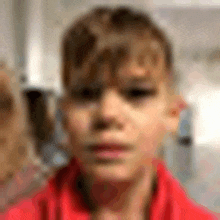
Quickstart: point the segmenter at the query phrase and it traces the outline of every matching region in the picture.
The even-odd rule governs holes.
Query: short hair
[[[100,7],[92,10],[80,18],[73,24],[68,29],[64,36],[62,44],[62,59],[63,71],[62,78],[63,84],[66,90],[70,85],[70,83],[73,72],[75,73],[86,64],[88,68],[88,72],[94,72],[103,61],[108,61],[113,73],[131,53],[131,41],[146,39],[147,38],[148,42],[156,41],[164,55],[166,68],[171,72],[173,66],[171,45],[167,37],[163,32],[152,20],[148,14],[125,7],[112,8]],[[154,59],[156,60],[158,54],[154,54]]]

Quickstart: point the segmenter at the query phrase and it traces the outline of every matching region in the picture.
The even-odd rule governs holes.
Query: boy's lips
[[[100,144],[91,145],[90,148],[91,152],[94,154],[97,159],[117,159],[122,158],[132,149],[127,145],[116,143],[102,143]]]
[[[90,146],[90,150],[93,151],[98,151],[107,150],[112,151],[116,150],[125,151],[129,150],[129,147],[128,146],[124,144],[114,143],[101,143],[99,144],[95,144]]]

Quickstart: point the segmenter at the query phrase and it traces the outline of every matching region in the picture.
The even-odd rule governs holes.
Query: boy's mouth
[[[99,144],[91,145],[89,148],[92,153],[93,155],[94,153],[95,158],[98,159],[112,160],[113,159],[123,159],[130,151],[131,150],[127,145],[115,143],[103,143]]]

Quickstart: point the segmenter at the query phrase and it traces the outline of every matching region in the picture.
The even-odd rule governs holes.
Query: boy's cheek
[[[90,123],[90,119],[88,113],[81,111],[73,111],[75,112],[71,112],[68,117],[68,124],[69,124],[68,128],[70,131],[78,133],[78,134],[83,133],[87,131]]]

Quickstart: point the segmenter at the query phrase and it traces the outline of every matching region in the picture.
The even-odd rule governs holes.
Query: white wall
[[[220,6],[220,4],[219,0],[152,0],[153,4],[157,7],[193,7],[191,6],[198,7],[213,7]]]
[[[14,31],[13,25],[12,8],[12,0],[0,0],[0,60],[6,61],[9,68],[14,68],[15,66],[15,55],[14,57],[15,50]]]
[[[205,76],[205,71],[207,71],[207,67],[204,64],[204,62],[199,62],[190,68],[186,79],[182,83],[182,88],[183,94],[187,101],[191,106],[193,110],[193,133],[195,140],[195,146],[205,146],[203,145],[211,146],[214,148],[220,148],[220,137],[219,133],[220,117],[219,110],[220,112],[220,85],[211,83]]]
[[[45,82],[44,77],[45,73],[44,72],[43,66],[44,62],[44,50],[43,52],[44,44],[44,38],[43,31],[44,27],[43,6],[44,8],[43,1],[44,0],[37,0],[39,1],[32,0],[28,0],[27,3],[27,10],[26,37],[26,55],[26,72],[28,77],[28,81],[31,86],[42,87],[44,87]]]
[[[213,147],[217,147],[220,148],[220,113],[219,115],[220,107],[220,88],[211,88],[209,87],[205,92],[201,94],[197,101],[197,113],[195,116],[195,135],[196,139],[195,140],[198,145],[205,144],[209,144],[213,146]]]

